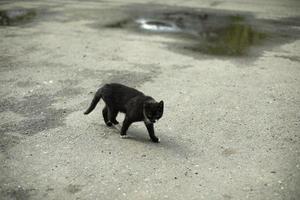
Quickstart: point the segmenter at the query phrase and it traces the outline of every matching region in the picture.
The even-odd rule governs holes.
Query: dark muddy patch
[[[55,102],[53,97],[45,95],[35,95],[27,96],[21,99],[12,98],[8,98],[0,101],[0,112],[11,111],[22,115],[27,118],[19,122],[12,122],[1,125],[1,131],[6,132],[18,132],[22,134],[31,135],[36,134],[36,133],[63,125],[63,118],[71,111],[67,109],[55,109],[50,106]]]
[[[108,24],[103,27],[110,28],[122,28],[126,26],[131,20],[129,19],[126,19],[119,21],[109,24]]]
[[[24,24],[31,22],[37,15],[37,11],[34,9],[30,9],[16,8],[18,9],[4,10],[0,10],[0,26],[12,26]]]
[[[209,9],[203,9],[199,10],[187,8],[173,7],[162,5],[149,5],[135,4],[124,8],[128,16],[125,18],[104,25],[105,28],[124,29],[134,31],[138,33],[159,34],[168,37],[172,37],[178,40],[178,42],[168,43],[168,49],[185,54],[188,52],[220,56],[237,56],[252,55],[250,50],[256,47],[270,47],[299,38],[300,33],[299,29],[294,28],[299,26],[300,17],[278,20],[268,20],[255,18],[254,14],[242,12],[233,12]]]
[[[18,186],[15,188],[4,189],[0,188],[1,191],[0,194],[3,199],[23,200],[27,200],[31,199],[31,196],[35,194],[35,189],[26,189],[20,186]]]
[[[59,127],[64,125],[64,118],[73,111],[78,108],[69,109],[71,108],[59,109],[53,108],[53,104],[66,98],[68,99],[76,96],[82,94],[82,89],[70,86],[71,87],[65,87],[59,91],[54,94],[44,95],[33,94],[20,99],[12,97],[0,100],[0,112],[10,111],[21,115],[26,118],[18,122],[11,122],[2,124],[0,128],[1,132],[17,132],[26,135],[32,135],[42,131]]]

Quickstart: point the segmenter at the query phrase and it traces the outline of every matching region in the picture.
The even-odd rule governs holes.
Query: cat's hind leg
[[[118,124],[120,123],[116,120],[116,119],[118,112],[117,110],[110,106],[108,106],[108,113],[107,118],[108,116],[108,121],[115,125]]]
[[[109,120],[108,116],[109,110],[108,112],[108,108],[109,107],[105,106],[102,111],[103,118],[106,125],[110,127],[111,125],[112,127],[112,122],[109,121],[108,118]]]
[[[114,109],[110,109],[110,116],[109,121],[113,123],[115,125],[119,124],[120,123],[116,120],[117,114],[118,116],[118,111]]]

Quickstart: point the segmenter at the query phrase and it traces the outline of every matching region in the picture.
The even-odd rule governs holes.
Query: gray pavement
[[[299,1],[241,1],[184,1],[173,0],[165,1],[163,6],[150,0],[142,3],[130,1],[6,1],[0,1],[0,169],[0,199],[101,199],[225,199],[300,200],[300,48]],[[136,88],[158,100],[165,100],[165,115],[155,126],[157,136],[162,140],[158,145],[150,142],[145,126],[139,122],[130,127],[127,139],[120,139],[118,128],[106,128],[101,115],[102,101],[88,117],[83,114],[98,87],[106,82],[119,82]],[[173,20],[180,33],[153,32],[141,29],[135,21],[140,16],[153,20],[147,24],[153,27],[172,26],[165,21]],[[121,122],[124,116],[120,114],[117,119]]]

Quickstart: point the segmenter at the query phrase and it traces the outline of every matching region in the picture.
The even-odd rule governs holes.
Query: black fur
[[[107,126],[111,126],[114,124],[118,124],[116,117],[119,112],[125,113],[125,119],[124,119],[121,131],[121,136],[125,136],[127,131],[129,127],[133,122],[144,121],[146,127],[148,131],[150,137],[153,142],[159,142],[159,139],[155,136],[153,123],[162,117],[164,105],[163,101],[157,102],[150,96],[146,96],[141,92],[135,89],[116,83],[112,83],[110,84],[106,84],[97,91],[92,101],[90,107],[83,114],[89,114],[95,108],[97,104],[100,100],[102,98],[105,103],[105,106],[102,111],[103,117],[105,122]]]

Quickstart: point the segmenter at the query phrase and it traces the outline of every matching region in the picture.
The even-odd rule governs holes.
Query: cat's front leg
[[[126,116],[123,122],[123,124],[121,130],[121,134],[120,132],[121,137],[126,137],[126,134],[129,127],[132,123],[132,121],[127,117]]]
[[[160,141],[159,138],[156,137],[154,131],[154,127],[153,123],[145,123],[145,125],[148,131],[150,137],[152,141],[153,142],[158,143]]]

